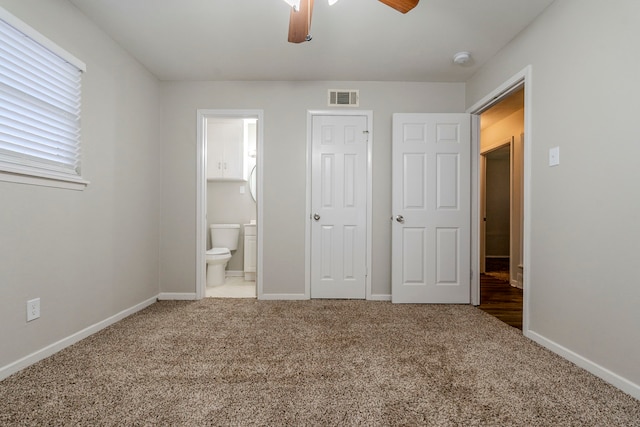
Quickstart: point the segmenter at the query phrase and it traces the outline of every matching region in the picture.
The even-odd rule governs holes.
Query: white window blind
[[[79,67],[75,58],[70,60],[62,56],[71,56],[47,40],[42,44],[43,37],[31,30],[29,35],[24,32],[25,24],[7,15],[5,10],[0,15],[0,170],[10,173],[74,181],[81,181],[80,146],[81,79],[83,64]]]

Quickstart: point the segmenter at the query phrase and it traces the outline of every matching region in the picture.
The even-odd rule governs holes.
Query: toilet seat
[[[213,248],[211,249],[206,251],[206,255],[211,256],[219,256],[230,255],[230,250],[227,248]]]

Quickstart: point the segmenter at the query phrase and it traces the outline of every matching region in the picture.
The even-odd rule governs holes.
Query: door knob
[[[405,221],[404,222],[404,217],[401,215],[397,215],[396,217],[396,221],[400,223],[404,223]]]
[[[317,213],[316,212],[313,216],[313,218],[315,221],[319,221],[320,219],[320,215]]]

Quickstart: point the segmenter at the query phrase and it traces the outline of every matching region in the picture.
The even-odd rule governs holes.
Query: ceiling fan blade
[[[289,28],[288,41],[294,43],[299,43],[311,40],[309,32],[310,32],[311,20],[313,8],[313,0],[300,0],[300,10],[297,11],[291,7]]]
[[[418,4],[419,0],[378,0],[404,14],[408,12],[414,8]]]

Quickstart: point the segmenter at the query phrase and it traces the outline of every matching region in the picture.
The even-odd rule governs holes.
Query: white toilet
[[[207,271],[206,275],[207,279],[207,287],[220,286],[225,283],[225,270],[228,262],[231,258],[231,251],[236,250],[238,246],[240,224],[210,224],[210,235],[212,244],[212,248],[206,252]]]

